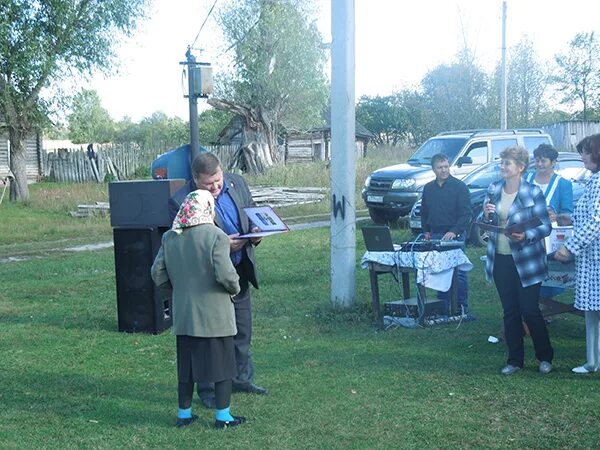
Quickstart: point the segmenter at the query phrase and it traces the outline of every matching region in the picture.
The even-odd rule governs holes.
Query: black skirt
[[[234,344],[233,336],[212,338],[195,337],[182,335],[183,336],[176,336],[178,381],[183,383],[198,382],[217,382],[235,378],[237,372],[236,368]]]

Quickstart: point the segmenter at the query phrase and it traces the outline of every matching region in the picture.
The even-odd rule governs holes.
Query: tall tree
[[[137,123],[133,122],[130,117],[125,117],[120,121],[115,124],[114,141],[128,143],[132,142],[141,147],[164,151],[178,147],[189,142],[189,123],[178,117],[168,117],[164,112],[158,111],[149,116],[142,119]]]
[[[72,76],[77,73],[89,74],[95,69],[107,71],[113,64],[113,46],[119,35],[132,33],[136,26],[136,20],[142,16],[148,0],[2,0],[0,4],[0,112],[6,124],[10,141],[10,167],[15,177],[11,184],[11,200],[28,200],[29,196],[26,175],[26,156],[24,144],[25,137],[43,123],[48,110],[48,103],[40,95],[41,91],[67,76]]]
[[[375,135],[374,142],[377,145],[397,145],[403,138],[402,128],[404,121],[402,108],[395,102],[395,96],[391,95],[387,96],[377,96],[373,97],[365,96],[361,97],[356,107],[356,119]]]
[[[83,90],[73,97],[72,113],[68,116],[69,128],[69,139],[73,142],[78,144],[91,142],[104,143],[111,141],[114,135],[115,129],[115,125],[107,110],[102,107],[100,98],[95,90]]]
[[[136,142],[138,143],[142,141],[140,128],[138,124],[132,121],[131,117],[125,116],[119,121],[115,125],[115,134],[114,138],[115,142],[119,142],[123,143],[130,142]]]
[[[315,24],[309,21],[311,0],[240,0],[227,4],[218,16],[226,41],[234,51],[234,73],[224,79],[228,80],[219,92],[229,94],[208,101],[212,106],[244,117],[246,125],[243,134],[241,166],[250,171],[260,171],[274,163],[278,158],[277,143],[280,127],[288,129],[306,129],[321,122],[320,115],[327,101],[327,86],[324,71],[325,55],[320,34]]]
[[[163,112],[157,111],[150,116],[143,119],[139,122],[138,142],[141,146],[164,150],[166,150],[177,147],[189,142],[189,126],[187,122],[177,117],[170,118]]]
[[[414,90],[403,90],[395,94],[404,111],[403,116],[405,120],[404,131],[404,139],[410,146],[418,146],[433,134],[433,119],[425,97],[422,93]]]
[[[434,132],[457,129],[488,127],[490,122],[486,102],[489,83],[488,76],[477,64],[471,52],[467,48],[459,53],[457,61],[449,65],[440,65],[428,72],[421,82],[432,116],[432,122],[434,126]]]
[[[536,125],[541,112],[547,108],[544,96],[548,83],[548,77],[537,57],[531,41],[524,37],[511,51],[508,69],[508,119],[512,127],[527,127]]]
[[[532,43],[527,37],[523,37],[514,47],[510,49],[507,67],[507,90],[508,126],[513,128],[539,126],[541,114],[547,110],[545,95],[549,82],[549,77],[538,58]],[[501,81],[501,66],[499,65],[494,74],[493,86],[489,92],[488,104],[495,123],[499,123],[499,113],[500,109],[499,96]]]
[[[199,116],[199,128],[200,142],[203,144],[209,145],[216,142],[220,133],[229,123],[232,117],[228,112],[212,108],[202,112]]]
[[[431,127],[425,99],[420,93],[410,90],[404,90],[388,96],[378,96],[372,97],[364,96],[360,98],[356,108],[357,119],[368,129],[375,134],[375,144],[381,144],[394,146],[403,143],[414,145],[424,141],[431,133]]]
[[[559,54],[554,57],[558,67],[557,72],[553,79],[561,96],[561,103],[571,105],[578,103],[582,109],[581,118],[587,121],[589,109],[600,102],[600,44],[594,32],[576,34],[569,44],[569,51],[565,54]]]

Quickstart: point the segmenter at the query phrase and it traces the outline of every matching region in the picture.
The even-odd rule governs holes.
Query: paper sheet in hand
[[[536,216],[524,222],[519,223],[511,225],[507,227],[502,227],[495,225],[489,224],[482,222],[476,222],[477,226],[481,229],[488,231],[509,235],[513,233],[519,233],[536,227],[542,224],[542,221]]]
[[[545,238],[546,251],[548,255],[552,254],[562,246],[569,238],[573,236],[573,226],[553,226],[552,230],[550,235]]]
[[[285,223],[281,220],[271,207],[267,206],[260,207],[256,207],[244,208],[244,210],[250,220],[256,227],[260,228],[260,232],[250,233],[238,236],[235,238],[242,239],[260,237],[281,233],[289,231],[289,229]]]

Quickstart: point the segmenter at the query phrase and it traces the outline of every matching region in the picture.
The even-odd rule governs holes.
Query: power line
[[[193,42],[190,47],[193,48],[199,36],[199,35],[207,21],[211,14],[218,0],[215,0],[207,15],[200,28]]]

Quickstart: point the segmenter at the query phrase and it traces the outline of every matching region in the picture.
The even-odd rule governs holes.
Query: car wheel
[[[384,225],[397,222],[400,215],[392,213],[387,213],[379,209],[372,208],[368,208],[370,217],[374,223],[380,225]]]
[[[488,232],[479,228],[474,222],[471,227],[469,238],[470,238],[471,243],[477,246],[483,246],[487,245],[489,238]]]

